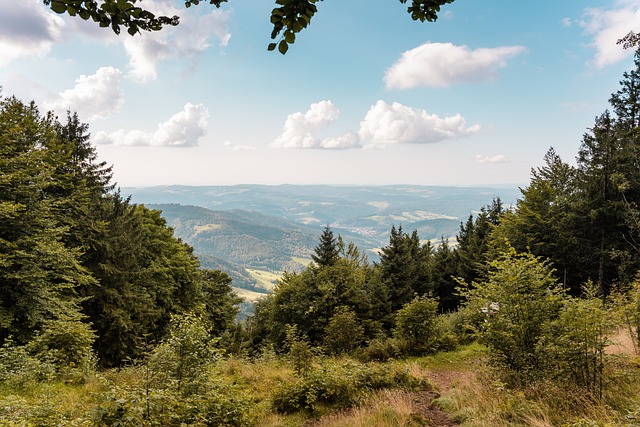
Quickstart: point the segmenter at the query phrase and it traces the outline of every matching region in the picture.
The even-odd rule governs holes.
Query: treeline
[[[391,229],[389,244],[381,249],[379,262],[373,264],[352,244],[346,244],[326,227],[315,250],[314,263],[300,273],[287,273],[279,282],[273,294],[257,303],[254,316],[247,324],[248,348],[253,351],[266,345],[283,352],[290,351],[293,340],[332,353],[350,353],[364,356],[414,354],[447,349],[486,330],[485,319],[475,314],[507,312],[506,305],[517,304],[520,308],[534,300],[543,315],[527,334],[529,342],[517,344],[525,348],[542,348],[538,339],[556,342],[541,331],[546,328],[568,331],[572,326],[552,326],[550,322],[557,321],[563,311],[588,310],[571,304],[588,301],[592,311],[605,315],[605,306],[597,306],[596,300],[606,304],[615,299],[622,301],[628,296],[640,270],[640,57],[636,56],[634,70],[624,74],[620,87],[609,99],[611,108],[596,118],[593,127],[584,134],[574,167],[563,161],[552,148],[545,154],[543,166],[532,170],[530,183],[515,206],[505,209],[498,198],[462,223],[454,245],[444,239],[436,244],[422,242],[416,232],[407,233],[400,227]],[[529,362],[509,362],[532,369],[536,366],[532,350],[520,356]],[[545,312],[544,294],[559,300]],[[635,331],[640,312],[626,317]],[[492,343],[509,341],[505,337]],[[510,357],[505,349],[502,357]]]
[[[111,168],[98,160],[95,150],[90,143],[87,125],[80,122],[76,114],[69,114],[63,123],[51,113],[41,114],[34,103],[26,104],[12,97],[0,98],[0,343],[25,349],[40,360],[54,360],[57,368],[80,367],[93,364],[96,356],[100,366],[107,367],[120,366],[142,357],[148,347],[160,341],[173,315],[196,311],[206,318],[213,332],[219,336],[234,325],[239,300],[232,292],[229,278],[225,273],[201,269],[189,246],[175,238],[159,212],[133,203],[121,195],[112,182]]]

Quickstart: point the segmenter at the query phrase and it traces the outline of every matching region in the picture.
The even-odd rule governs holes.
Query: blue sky
[[[510,0],[459,0],[444,6],[436,23],[414,23],[399,0],[326,0],[318,3],[318,12],[285,56],[266,50],[270,32],[269,13],[275,4],[264,0],[231,0],[219,10],[205,3],[186,10],[178,0],[143,0],[142,6],[181,17],[181,25],[160,32],[115,36],[111,31],[51,12],[38,0],[22,0],[18,2],[0,1],[0,81],[4,95],[37,102],[42,110],[52,109],[62,117],[67,109],[77,111],[82,121],[88,122],[101,159],[114,165],[116,181],[123,187],[174,184],[337,184],[522,185],[528,182],[531,168],[541,165],[543,155],[552,145],[565,161],[573,163],[583,134],[605,109],[624,72],[633,66],[632,55],[614,43],[631,30],[640,30],[640,1],[556,0],[517,2]]]

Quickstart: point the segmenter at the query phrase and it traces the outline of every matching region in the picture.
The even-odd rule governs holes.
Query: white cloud
[[[630,50],[625,51],[622,46],[616,44],[616,42],[632,30],[639,31],[638,24],[640,21],[640,1],[636,0],[617,1],[617,8],[610,9],[606,10],[602,9],[592,8],[586,10],[586,19],[581,22],[581,26],[585,29],[586,33],[593,37],[591,44],[596,50],[592,63],[595,67],[600,69],[620,61],[634,53]]]
[[[408,89],[421,86],[438,87],[445,87],[457,83],[487,81],[497,78],[497,69],[505,67],[508,59],[525,51],[523,46],[509,46],[471,50],[466,46],[457,46],[450,43],[426,43],[418,47],[403,53],[401,57],[386,73],[384,79],[387,89]]]
[[[7,65],[17,58],[31,55],[42,56],[46,55],[54,44],[61,41],[64,22],[61,18],[43,8],[40,0],[22,0],[18,1],[0,1],[0,67]]]
[[[346,149],[359,147],[359,142],[358,137],[355,133],[351,132],[339,137],[328,137],[321,139],[317,134],[323,131],[339,118],[339,110],[335,107],[331,101],[324,100],[317,103],[312,104],[306,113],[297,112],[289,115],[286,120],[282,133],[271,145],[271,147],[280,148],[302,148],[325,149]]]
[[[491,163],[505,163],[509,161],[507,157],[505,155],[497,154],[499,155],[490,156],[477,154],[475,158],[475,162],[478,163],[482,164]]]
[[[76,81],[74,88],[66,90],[58,95],[55,101],[45,104],[46,108],[56,110],[60,114],[66,110],[77,111],[83,119],[90,120],[109,117],[119,111],[124,102],[123,97],[123,92],[119,87],[122,77],[122,72],[116,68],[110,67],[102,67],[97,70],[95,74],[89,76],[81,75]]]
[[[367,113],[360,125],[359,136],[360,140],[367,141],[377,146],[400,143],[432,143],[441,141],[468,137],[479,132],[482,128],[477,124],[467,127],[464,118],[458,114],[443,118],[434,114],[430,114],[423,110],[411,108],[396,102],[390,105],[380,99]]]
[[[154,80],[157,76],[157,63],[162,60],[170,58],[178,58],[192,62],[211,46],[212,37],[218,38],[220,46],[227,46],[231,36],[228,30],[229,11],[214,10],[204,15],[198,15],[197,11],[201,8],[179,9],[175,8],[169,1],[156,0],[144,6],[155,13],[170,16],[177,15],[181,17],[179,25],[175,28],[165,27],[162,31],[147,33],[147,32],[131,37],[123,35],[124,39],[123,44],[129,59],[129,77],[139,81]]]
[[[110,144],[134,146],[158,146],[181,147],[192,147],[198,145],[198,140],[205,135],[209,112],[203,104],[194,105],[188,102],[181,111],[175,114],[165,122],[159,124],[156,132],[150,132],[139,130],[133,130],[129,131],[121,130],[116,131],[109,134],[105,132],[98,132],[93,139],[96,144]]]
[[[567,28],[572,26],[573,22],[570,18],[566,17],[562,19],[561,22],[562,27]]]

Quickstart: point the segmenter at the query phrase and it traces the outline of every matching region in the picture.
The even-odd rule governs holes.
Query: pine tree
[[[313,261],[319,266],[321,267],[334,265],[339,258],[339,251],[338,242],[329,226],[326,225],[321,236],[319,244],[315,248],[315,252],[312,256]]]

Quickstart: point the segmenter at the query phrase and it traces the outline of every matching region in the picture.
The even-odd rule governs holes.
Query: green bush
[[[391,359],[396,358],[400,355],[400,350],[395,339],[383,336],[371,340],[367,346],[358,350],[355,354],[356,357],[363,362],[385,362]]]
[[[517,253],[512,247],[498,259],[491,262],[486,282],[474,283],[475,288],[468,293],[467,308],[478,313],[482,313],[484,317],[480,332],[482,340],[488,347],[491,363],[500,369],[505,379],[511,384],[524,384],[548,376],[549,355],[542,343],[545,339],[549,324],[559,317],[564,295],[561,287],[553,276],[553,271],[548,263],[528,253]]]
[[[335,313],[330,320],[325,330],[324,345],[329,354],[338,354],[349,353],[359,346],[364,337],[364,329],[356,317],[355,312],[347,307],[338,307]]]
[[[57,375],[57,370],[55,365],[52,360],[40,357],[35,357],[30,354],[26,346],[19,346],[14,343],[11,337],[8,337],[0,348],[0,383],[8,387],[22,389],[40,382],[49,381],[53,380]]]
[[[396,314],[396,327],[394,336],[397,340],[402,352],[411,355],[420,355],[437,350],[437,344],[441,338],[438,334],[440,332],[436,326],[438,303],[436,299],[426,296],[420,296],[415,298],[410,302],[403,306]]]
[[[375,364],[362,364],[348,363],[344,365],[339,365],[335,363],[329,363],[324,368],[310,371],[305,378],[282,384],[274,393],[272,400],[272,406],[275,411],[282,413],[292,413],[301,411],[316,412],[322,407],[328,407],[340,409],[348,408],[357,404],[370,392],[387,388],[401,388],[412,389],[425,386],[423,382],[413,377],[405,370],[395,371],[386,366]]]

